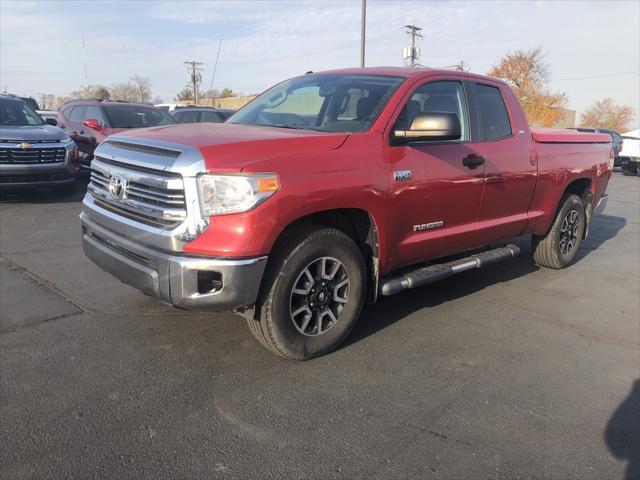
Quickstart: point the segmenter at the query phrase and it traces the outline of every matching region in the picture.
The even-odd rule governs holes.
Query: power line
[[[640,73],[640,69],[635,71],[622,72],[607,74],[578,77],[564,78],[554,79],[551,81],[579,80],[601,78],[618,76],[625,75],[635,74]]]

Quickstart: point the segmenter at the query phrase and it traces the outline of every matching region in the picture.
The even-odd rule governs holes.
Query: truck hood
[[[39,141],[59,141],[67,138],[67,134],[59,128],[46,124],[45,125],[31,126],[4,126],[0,127],[0,140],[6,141],[9,140],[15,140],[20,142]]]
[[[317,152],[339,148],[347,138],[348,133],[321,132],[249,125],[231,124],[199,123],[201,124],[184,124],[129,130],[121,135],[113,136],[109,138],[117,141],[120,136],[125,142],[125,137],[134,141],[138,138],[148,145],[156,141],[165,142],[197,148],[203,155],[207,170],[230,171],[238,171],[250,164],[276,157],[309,151]]]

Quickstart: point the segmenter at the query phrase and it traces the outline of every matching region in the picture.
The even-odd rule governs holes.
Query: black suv
[[[43,120],[24,100],[12,95],[0,95],[0,188],[34,186],[52,186],[60,188],[69,193],[75,189],[74,183],[79,169],[76,146],[66,133],[56,126],[56,119]]]
[[[621,161],[619,155],[622,148],[623,140],[622,135],[615,131],[610,129],[602,128],[597,128],[578,127],[574,128],[569,128],[580,132],[593,133],[601,133],[610,135],[612,139],[613,148],[614,152],[614,167],[618,167],[621,166]]]
[[[208,122],[213,123],[224,123],[230,116],[234,114],[236,110],[226,109],[221,109],[206,107],[184,107],[171,112],[174,119],[179,123],[204,123]]]

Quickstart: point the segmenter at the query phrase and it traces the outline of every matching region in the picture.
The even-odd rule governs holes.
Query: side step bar
[[[385,296],[396,294],[406,289],[414,288],[426,285],[449,277],[461,272],[477,268],[481,268],[505,260],[517,257],[521,251],[518,246],[511,244],[504,247],[498,248],[475,254],[465,258],[441,264],[437,264],[417,269],[407,273],[402,276],[393,278],[386,280],[381,280],[381,286],[380,293]]]

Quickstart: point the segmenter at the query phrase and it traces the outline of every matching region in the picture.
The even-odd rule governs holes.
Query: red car
[[[96,147],[109,135],[131,129],[173,124],[176,123],[171,116],[159,109],[147,105],[105,100],[75,100],[67,103],[59,109],[56,118],[58,127],[65,129],[70,137],[75,141],[79,149],[81,167],[89,168]]]
[[[342,342],[357,321],[364,303],[517,256],[521,249],[505,242],[514,236],[529,235],[533,240],[533,260],[540,265],[560,269],[572,263],[595,215],[605,208],[613,158],[610,135],[562,130],[532,130],[510,87],[498,79],[460,72],[387,67],[330,71],[289,79],[266,91],[222,124],[179,125],[117,134],[99,146],[81,216],[83,250],[96,264],[139,290],[182,308],[197,310],[234,310],[243,313],[255,338],[272,351],[290,359],[307,359],[330,351]]]

